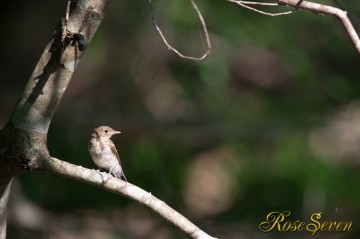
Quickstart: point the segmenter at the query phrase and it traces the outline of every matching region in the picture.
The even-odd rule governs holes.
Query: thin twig
[[[202,25],[203,30],[206,38],[207,47],[207,51],[200,57],[195,57],[183,55],[183,54],[169,44],[160,28],[157,24],[155,19],[153,6],[151,2],[151,0],[149,0],[149,3],[151,11],[152,21],[163,41],[165,43],[169,50],[174,52],[179,56],[182,58],[193,60],[200,61],[204,59],[210,54],[211,48],[211,43],[206,25],[205,21],[200,11],[194,1],[195,0],[190,0],[193,6],[193,7],[197,14]]]
[[[261,2],[247,1],[237,0],[234,0],[230,2],[240,2],[247,5],[255,5],[270,6],[278,6],[278,4],[276,3]]]
[[[274,6],[278,6],[278,4],[277,3],[271,4],[273,3],[269,3],[251,2],[247,1],[231,0],[226,0],[229,2],[235,3],[245,8],[261,14],[269,16],[277,16],[290,14],[295,12],[293,11],[289,11],[277,13],[272,13],[259,10],[253,7],[248,6],[247,4],[252,5],[257,5]]]

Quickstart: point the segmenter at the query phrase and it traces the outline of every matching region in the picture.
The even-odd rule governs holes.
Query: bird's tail
[[[125,176],[123,172],[121,171],[117,172],[112,172],[113,175],[118,178],[127,182],[128,182],[128,181]]]
[[[124,181],[128,182],[127,178],[125,176],[123,172],[120,177],[120,179],[124,180]]]

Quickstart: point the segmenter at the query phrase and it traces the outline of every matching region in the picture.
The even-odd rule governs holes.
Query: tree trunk
[[[6,238],[6,223],[7,205],[11,184],[12,178],[24,170],[33,170],[38,169],[49,156],[47,145],[47,134],[52,118],[73,74],[75,69],[85,50],[103,19],[107,8],[113,0],[81,0],[71,2],[68,20],[62,19],[56,28],[54,33],[38,62],[30,78],[24,91],[18,101],[8,122],[0,132],[0,192],[1,196],[0,201],[0,239]]]

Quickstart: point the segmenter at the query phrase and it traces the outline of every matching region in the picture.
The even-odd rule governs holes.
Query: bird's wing
[[[118,160],[120,164],[120,167],[121,165],[122,167],[121,162],[119,155],[113,142],[110,140],[109,143],[110,143],[110,147],[112,152],[116,157]]]

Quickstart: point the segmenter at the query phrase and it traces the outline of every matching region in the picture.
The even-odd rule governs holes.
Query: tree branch
[[[213,239],[215,238],[210,236],[200,229],[179,213],[170,207],[164,202],[152,195],[151,192],[147,192],[140,188],[132,184],[108,175],[109,174],[93,170],[92,170],[71,164],[52,157],[51,158],[47,158],[39,169],[45,171],[64,177],[90,184],[92,185],[111,192],[117,194],[124,196],[145,206],[157,213],[183,232],[190,238],[197,239]]]
[[[306,1],[304,1],[298,6],[299,0],[276,0],[278,5],[289,6],[296,8],[307,10],[320,15],[325,14],[337,17],[341,22],[357,51],[360,53],[360,40],[358,35],[355,29],[348,16],[347,12],[338,8],[332,6]],[[226,0],[229,2],[235,3],[243,7],[244,7],[245,1],[237,0]],[[257,12],[261,12],[256,9],[252,9],[246,5],[246,8]],[[266,14],[269,15],[275,15],[273,14]],[[259,5],[261,4],[255,3],[253,3]],[[248,2],[245,4],[249,4]]]
[[[255,12],[265,15],[274,17],[277,16],[290,14],[295,12],[293,11],[289,11],[277,13],[273,13],[262,11],[256,8],[248,6],[248,5],[252,5],[269,6],[278,6],[278,4],[276,3],[257,2],[250,1],[234,0],[233,0],[228,0],[226,1],[231,2],[240,5],[240,6]]]
[[[190,0],[193,7],[198,16],[202,26],[206,40],[207,48],[206,52],[200,57],[194,57],[185,55],[180,52],[175,48],[169,44],[160,28],[157,23],[155,19],[153,6],[151,0],[149,0],[149,2],[151,13],[152,20],[155,27],[163,41],[170,51],[172,51],[182,58],[191,60],[200,61],[204,59],[210,54],[211,50],[211,43],[208,31],[206,25],[206,23],[199,9],[194,1],[195,0]]]
[[[348,34],[352,42],[359,53],[360,53],[360,40],[358,35],[348,16],[347,12],[335,7],[330,6],[311,2],[305,1],[298,6],[301,9],[303,9],[311,11],[315,13],[321,14],[325,14],[337,17],[341,22]],[[298,0],[278,0],[278,3],[286,5],[295,7],[297,4]]]
[[[188,236],[195,239],[215,239],[201,230],[183,216],[149,193],[136,186],[105,174],[68,163],[51,157],[47,148],[47,134],[52,118],[77,65],[83,54],[85,48],[92,38],[105,15],[105,10],[110,4],[112,0],[84,0],[80,1],[68,1],[65,19],[59,24],[33,72],[24,91],[15,107],[9,121],[0,132],[0,182],[0,239],[5,239],[7,202],[10,189],[11,178],[25,170],[40,170],[87,183],[108,191],[124,196],[146,206],[156,212],[170,223],[181,230]],[[199,15],[203,25],[204,19]]]

